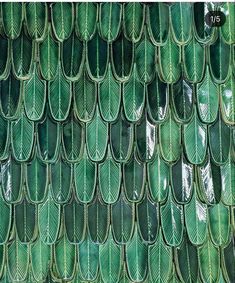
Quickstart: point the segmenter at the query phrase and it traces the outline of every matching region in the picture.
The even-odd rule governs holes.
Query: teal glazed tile
[[[70,2],[30,2],[24,3],[0,2],[0,230],[0,283],[41,283],[45,282],[74,283],[171,283],[176,282],[199,283],[235,283],[235,49],[235,2],[170,2],[129,2],[125,3],[103,2],[76,3]]]

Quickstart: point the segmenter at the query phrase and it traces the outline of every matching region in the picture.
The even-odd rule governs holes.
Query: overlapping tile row
[[[177,3],[173,4],[109,3],[2,3],[0,21],[0,204],[0,282],[224,282],[235,282],[234,234],[235,230],[235,3]],[[205,14],[211,10],[221,10],[226,16],[226,23],[221,27],[211,28],[205,24]]]

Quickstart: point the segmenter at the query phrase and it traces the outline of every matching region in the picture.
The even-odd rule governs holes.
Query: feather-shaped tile
[[[100,14],[99,28],[101,36],[103,39],[109,42],[114,42],[117,37],[119,33],[120,28],[122,21],[122,5],[119,3],[101,3],[100,5],[99,16]]]
[[[24,3],[22,3],[18,2],[18,3],[9,2],[7,3],[1,3],[2,17],[3,28],[6,35],[8,38],[13,39],[17,38],[20,34],[22,27],[23,20],[24,14]]]
[[[36,41],[42,41],[45,37],[48,24],[48,8],[46,3],[38,2],[32,2],[30,3],[25,3],[25,21],[27,29],[28,32],[31,38]]]
[[[17,236],[18,240],[23,243],[27,243],[31,242],[34,238],[36,225],[36,206],[28,201],[25,197],[20,203],[15,205],[15,224]]]
[[[148,259],[150,278],[155,282],[168,282],[170,278],[172,270],[172,264],[173,256],[172,247],[169,247],[165,242],[163,238],[162,230],[160,228],[159,230],[159,234],[157,240],[153,245],[149,245],[148,250]]]
[[[55,263],[56,269],[58,272],[59,278],[63,279],[64,280],[69,280],[73,278],[75,271],[75,264],[77,259],[76,256],[76,246],[69,242],[67,236],[63,234],[63,237],[56,243],[54,247]]]
[[[51,246],[43,242],[39,236],[38,239],[30,245],[30,256],[32,273],[35,280],[40,281],[45,281],[48,273],[49,273],[49,269],[51,256]]]
[[[74,182],[76,195],[79,200],[83,203],[87,203],[91,202],[94,196],[96,184],[97,172],[97,164],[91,161],[88,156],[85,148],[84,151],[83,156],[80,162],[74,164]]]
[[[38,64],[34,63],[30,79],[24,82],[23,88],[24,96],[24,100],[23,98],[24,104],[25,112],[28,119],[34,121],[38,121],[42,118],[44,113],[47,95],[47,86],[46,81],[42,80],[41,79],[38,72]]]
[[[98,18],[98,14],[97,3],[88,2],[86,3],[76,3],[76,12],[75,25],[75,29],[76,33],[82,41],[86,41],[90,40],[93,36],[96,30],[96,22]]]
[[[51,14],[52,26],[54,34],[57,40],[62,42],[66,39],[71,35],[73,29],[74,19],[74,7],[73,3],[65,2],[66,3],[61,2],[59,3],[53,3],[51,6]]]
[[[64,218],[65,228],[66,234],[68,238],[68,241],[74,244],[76,243],[80,243],[84,240],[86,228],[87,220],[86,209],[85,205],[77,201],[75,197],[73,197],[64,207]]]
[[[145,16],[145,6],[140,3],[136,3],[132,2],[134,3],[125,3],[124,7],[122,8],[124,9],[123,14],[123,24],[124,22],[123,28],[125,36],[128,40],[133,42],[135,43],[139,41],[141,37],[143,31]]]
[[[169,30],[169,6],[164,3],[159,2],[155,2],[148,6],[147,7],[147,20],[146,18],[148,30],[151,39],[155,45],[162,45],[166,42]]]

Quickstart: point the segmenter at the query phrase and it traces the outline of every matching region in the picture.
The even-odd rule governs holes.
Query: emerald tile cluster
[[[198,283],[235,282],[235,3],[108,3],[31,3],[1,3],[0,18],[0,283],[12,282],[129,283],[133,282],[158,283],[177,282]],[[210,27],[205,22],[205,15],[210,11],[222,11],[227,18],[222,27]]]

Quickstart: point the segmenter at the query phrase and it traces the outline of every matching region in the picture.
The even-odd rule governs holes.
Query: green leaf
[[[28,37],[22,29],[20,36],[16,39],[12,41],[12,55],[11,53],[13,71],[16,78],[24,80],[29,79],[32,71],[33,58],[34,54],[34,44]]]
[[[121,182],[121,165],[113,160],[110,149],[108,146],[108,152],[106,158],[104,162],[99,164],[98,166],[99,172],[98,170],[99,188],[100,192],[103,199],[105,203],[110,204],[115,203],[117,200],[119,195]]]
[[[27,161],[30,157],[32,151],[34,139],[34,123],[28,120],[23,111],[19,119],[11,123],[11,141],[13,154],[16,160],[23,161]]]
[[[166,163],[160,156],[159,151],[158,149],[155,159],[151,162],[147,164],[147,170],[149,186],[151,197],[155,202],[163,202],[166,200],[169,188],[169,179],[170,173],[168,163]]]
[[[22,82],[16,79],[12,72],[10,72],[7,79],[5,80],[0,80],[0,108],[2,116],[7,119],[14,119],[18,118],[19,114],[22,90]]]
[[[177,82],[180,77],[181,73],[180,56],[180,49],[179,47],[173,40],[171,33],[169,33],[166,43],[162,46],[160,46],[159,51],[159,74],[162,80],[167,83],[173,83]]]
[[[191,243],[197,246],[202,245],[205,241],[207,234],[207,205],[201,202],[198,197],[197,192],[198,188],[196,183],[194,183],[192,198],[191,198],[190,202],[185,205],[184,215],[185,219],[185,224],[188,236]]]
[[[135,122],[139,120],[141,118],[143,111],[145,99],[145,94],[146,88],[145,90],[145,85],[142,85],[138,78],[136,64],[134,64],[134,65],[131,76],[127,82],[124,82],[123,89],[123,102],[125,114],[127,119],[131,122]]]
[[[87,150],[89,157],[92,161],[100,161],[104,158],[106,151],[108,139],[108,124],[102,120],[99,110],[97,105],[95,116],[94,114],[94,116],[92,120],[86,124],[86,134]]]
[[[62,204],[67,202],[69,198],[71,193],[72,177],[72,169],[71,164],[66,162],[60,157],[59,157],[55,163],[51,164],[51,178],[50,182],[51,184],[52,196],[55,202]]]
[[[214,41],[215,37],[217,34],[217,30],[210,26],[205,22],[205,17],[208,12],[216,10],[215,3],[211,2],[200,3],[198,2],[199,3],[194,3],[194,24],[194,29],[196,40],[204,44],[209,44]]]
[[[220,5],[221,9],[221,10],[226,16],[226,20],[224,24],[222,25],[221,30],[221,34],[224,40],[227,44],[234,44],[235,42],[235,20],[234,22],[235,16],[235,8],[234,3],[230,3],[226,2],[228,3],[223,3]]]
[[[146,260],[148,255],[148,249],[146,244],[142,241],[138,232],[137,226],[136,226],[133,237],[132,238],[126,245],[126,261],[128,273],[131,280],[135,282],[141,282],[146,278],[148,269],[147,262]]]
[[[111,148],[112,154],[115,160],[119,162],[125,162],[129,159],[132,152],[134,136],[134,133],[133,124],[128,122],[125,117],[123,113],[123,111],[122,110],[116,122],[110,124],[110,136]]]
[[[71,82],[67,81],[63,75],[62,72],[61,67],[59,67],[57,74],[54,80],[49,82],[48,89],[48,98],[51,114],[54,120],[59,121],[64,121],[68,116],[71,104],[72,98],[72,87]]]
[[[84,67],[84,69],[81,76],[79,80],[74,83],[74,98],[75,112],[80,121],[86,122],[90,121],[92,118],[94,114],[96,103],[97,91],[97,87],[96,83],[91,80],[88,76],[86,69]]]
[[[24,16],[23,7],[24,3],[22,3],[18,2],[18,3],[9,2],[7,3],[1,3],[2,7],[2,19],[4,31],[7,37],[11,39],[13,39],[17,38],[20,34],[22,28],[23,16]]]
[[[6,119],[4,119],[1,114],[0,119],[0,160],[3,160],[7,158],[9,153],[10,134],[10,130],[9,123]]]
[[[221,176],[222,180],[221,183],[222,189],[221,198],[222,202],[226,205],[232,206],[235,205],[235,162],[231,159],[233,158],[229,158],[227,162],[219,168],[221,168]]]
[[[118,201],[111,206],[111,219],[113,234],[113,236],[115,240],[118,244],[125,244],[129,242],[134,228],[135,210],[134,204],[127,201],[122,190],[120,195]]]
[[[169,282],[170,277],[172,269],[172,263],[173,257],[172,248],[166,245],[163,238],[161,228],[159,231],[159,235],[156,242],[152,245],[149,245],[148,250],[148,256],[149,272],[152,282],[160,283]]]
[[[86,41],[90,40],[93,36],[96,30],[96,24],[98,17],[98,13],[97,4],[95,3],[88,3],[83,2],[85,3],[76,3],[76,15],[75,30],[79,37],[82,41]]]
[[[229,208],[220,202],[220,203],[217,204],[211,207],[209,207],[209,229],[211,238],[213,243],[217,246],[224,246],[229,243],[230,231],[230,215]]]
[[[184,153],[182,153],[180,158],[177,162],[172,165],[171,170],[171,183],[174,197],[178,204],[179,203],[188,203],[190,200],[192,195],[193,185],[193,176],[194,178],[193,169],[193,165],[187,162],[186,157],[185,159]]]
[[[34,63],[33,72],[32,70],[31,78],[28,80],[24,82],[24,88],[23,86],[24,96],[24,105],[26,114],[28,118],[29,119],[33,121],[39,121],[42,117],[44,112],[46,100],[46,83],[45,81],[40,79],[38,72],[36,63]]]
[[[184,69],[184,73],[187,80],[188,81],[192,83],[196,83],[200,82],[203,78],[205,66],[205,47],[203,46],[193,37],[191,41],[186,45],[183,48],[183,60],[184,64],[183,65]]]
[[[175,121],[171,112],[169,108],[167,120],[160,124],[159,130],[160,144],[160,148],[162,156],[167,162],[171,162],[175,161],[179,158],[181,151],[181,128],[179,124]]]
[[[108,67],[108,69],[106,75],[104,79],[99,85],[98,97],[99,101],[100,111],[103,119],[108,122],[112,122],[116,120],[120,109],[122,91],[121,93],[121,83],[116,80],[115,79],[112,73],[111,65],[109,62]]]
[[[74,197],[73,197],[71,201],[67,203],[64,207],[64,212],[65,226],[66,234],[68,238],[68,241],[74,244],[82,242],[84,238],[86,229],[86,213],[85,206],[79,202],[78,203]]]
[[[65,158],[70,162],[76,162],[80,160],[81,160],[84,148],[84,142],[85,137],[84,130],[84,125],[79,122],[74,116],[71,112],[68,122],[67,120],[63,125],[62,141]]]
[[[48,12],[46,3],[38,2],[32,2],[30,3],[25,3],[25,19],[28,33],[33,40],[39,41],[43,40],[46,34],[47,25],[48,19]]]
[[[146,176],[145,169],[145,164],[144,162],[140,162],[137,157],[136,149],[135,148],[131,157],[128,162],[124,164],[123,173],[123,183],[126,196],[128,201],[133,202],[139,202],[142,198],[144,191],[145,180]]]
[[[169,10],[168,6],[164,3],[158,2],[159,3],[154,2],[151,6],[147,6],[147,24],[148,32],[152,41],[155,45],[162,45],[166,42],[169,30]]]
[[[212,44],[210,45],[209,54],[209,64],[212,76],[214,81],[218,83],[220,83],[224,82],[227,78],[228,77],[231,51],[231,46],[225,43],[220,35],[217,40]]]
[[[7,259],[8,257],[7,265],[10,279],[14,282],[15,281],[17,282],[25,280],[27,276],[27,274],[29,267],[29,248],[28,244],[24,244],[20,242],[18,238],[16,238],[16,239],[12,241],[12,243],[8,245],[8,250]]]
[[[32,272],[34,278],[38,281],[45,281],[48,273],[49,273],[49,268],[51,257],[51,247],[43,242],[40,237],[37,240],[30,245],[30,256]]]
[[[203,164],[201,166],[197,167],[198,173],[198,183],[200,188],[202,200],[209,204],[214,204],[219,202],[221,198],[221,191],[222,187],[221,182],[221,173],[220,166],[218,166],[212,162],[211,163],[209,151],[207,157],[207,158]]]
[[[192,116],[193,112],[193,98],[194,100],[193,93],[193,85],[189,83],[185,80],[183,78],[171,86],[171,95],[173,99],[172,98],[174,112],[176,119],[180,122],[186,123],[189,122]]]
[[[100,3],[99,15],[100,17],[99,26],[101,37],[105,40],[109,42],[115,41],[119,33],[120,28],[121,24],[122,9],[122,5],[119,3],[106,2],[108,3]]]
[[[180,245],[182,241],[183,235],[183,207],[175,202],[172,196],[171,189],[169,186],[169,191],[167,201],[164,205],[162,205],[160,209],[161,219],[161,225],[162,227],[165,240],[168,245],[175,247]]]
[[[41,204],[38,205],[38,227],[41,239],[42,239],[43,243],[47,244],[48,245],[55,243],[57,239],[60,223],[60,209],[61,209],[60,205],[56,204],[53,199],[52,196],[51,192],[51,188],[49,185],[49,190],[47,199]]]
[[[87,47],[86,49],[87,55],[86,60],[87,58],[87,65],[88,73],[92,80],[98,81],[103,80],[107,72],[109,52],[108,43],[100,37],[98,32],[96,32],[96,33],[92,39],[87,43]]]
[[[52,120],[49,114],[47,114],[44,120],[38,124],[37,129],[37,141],[39,153],[40,158],[44,161],[51,162],[55,161],[57,157],[59,145],[60,128],[58,123]]]
[[[76,252],[76,246],[70,243],[68,240],[66,235],[65,235],[55,244],[54,253],[55,251],[55,256],[54,260],[56,268],[58,272],[59,278],[61,278],[64,280],[70,280],[72,279],[75,272]]]
[[[1,52],[0,61],[0,79],[6,79],[7,75],[9,74],[10,66],[9,59],[10,61],[10,43],[9,39],[4,38],[1,34],[0,37],[0,48]]]
[[[134,57],[134,44],[125,38],[125,37],[122,31],[121,30],[119,37],[113,42],[112,43],[111,56],[111,60],[113,72],[115,77],[120,81],[124,81],[128,79],[129,79],[133,67]]]
[[[19,202],[21,198],[22,189],[23,185],[23,165],[13,159],[11,155],[10,155],[8,159],[1,163],[1,185],[3,196],[6,202],[13,203]]]
[[[110,220],[109,213],[109,206],[101,202],[98,196],[97,195],[93,203],[91,203],[88,207],[88,230],[92,241],[96,243],[104,243],[106,240],[108,233],[109,224]]]
[[[154,242],[156,239],[159,227],[159,212],[158,205],[154,202],[152,202],[146,194],[144,198],[141,202],[137,204],[137,223],[139,232],[143,241],[150,244]]]
[[[201,164],[204,160],[206,155],[207,143],[207,129],[206,125],[202,124],[198,117],[196,109],[194,107],[194,111],[193,116],[191,120],[188,124],[184,125],[184,134],[183,132],[184,140],[184,144],[188,160],[193,164]]]
[[[83,72],[85,58],[84,45],[82,41],[81,42],[74,31],[73,31],[69,38],[66,40],[64,40],[62,44],[61,61],[62,68],[65,78],[72,81],[77,81],[80,77],[82,74],[82,70]]]
[[[54,80],[56,76],[58,68],[59,62],[59,46],[58,42],[55,41],[52,36],[51,26],[49,25],[46,37],[45,38],[41,44],[40,42],[39,49],[39,62],[41,74],[44,80]]]
[[[180,276],[183,280],[181,281],[190,283],[197,282],[199,276],[198,275],[198,254],[197,247],[190,243],[186,234],[185,233],[183,241],[179,248],[176,250],[177,254],[176,264],[177,264],[179,271]]]
[[[0,228],[0,243],[3,248],[3,246],[2,244],[6,243],[8,239],[10,230],[11,229],[12,215],[12,206],[6,203],[4,199],[1,190],[0,193],[0,213],[1,217]],[[2,168],[1,169],[2,171]]]
[[[166,83],[165,83],[160,80],[158,75],[156,74],[154,79],[151,83],[147,85],[147,105],[148,113],[151,119],[155,122],[162,122],[165,120],[167,112],[169,99],[169,89]]]
[[[66,39],[71,35],[73,29],[74,15],[73,3],[65,2],[60,2],[56,3],[53,3],[53,5],[51,5],[52,25],[53,29],[56,39],[63,42]]]
[[[86,151],[85,147],[84,150],[83,156],[80,162],[75,164],[74,167],[74,181],[77,198],[83,203],[90,203],[93,198],[95,190],[96,185],[97,171],[97,167],[96,163],[92,162],[89,158]]]
[[[141,39],[137,44],[135,48],[135,57],[136,67],[139,79],[142,83],[148,83],[152,81],[154,77],[155,73],[155,47],[151,42],[147,34],[147,30],[145,28]]]
[[[142,162],[151,160],[153,158],[155,151],[156,132],[156,128],[154,124],[150,122],[147,113],[140,122],[140,123],[136,125],[136,134],[137,150],[138,156]]]
[[[24,198],[20,204],[15,205],[15,224],[17,236],[20,242],[24,243],[28,243],[32,241],[34,236],[35,231],[36,213],[36,209],[35,205],[29,202],[28,202],[26,198]]]
[[[224,84],[220,85],[221,108],[222,117],[226,124],[235,124],[235,95],[234,97],[235,89],[235,74],[232,74],[231,70],[230,73],[229,77]]]
[[[192,4],[190,3],[182,2],[178,2],[170,6],[171,23],[172,25],[173,33],[173,37],[177,44],[182,45],[186,44],[191,38],[192,36],[192,26],[191,21],[193,13],[192,12]]]
[[[145,6],[140,3],[134,2],[132,3],[128,3],[124,4],[123,22],[123,26],[125,37],[130,41],[134,42],[134,43],[139,41],[141,37],[143,31],[145,16]]]
[[[96,279],[98,274],[99,253],[99,245],[93,243],[88,235],[87,234],[85,239],[82,243],[78,245],[78,264],[80,271],[80,275],[83,280],[88,281],[92,281]]]
[[[218,165],[223,164],[228,160],[230,147],[231,139],[231,135],[229,126],[226,125],[221,118],[221,117],[220,113],[217,118],[217,120],[213,125],[209,126],[209,144],[212,158],[215,163],[220,164]]]
[[[34,203],[38,203],[42,202],[45,198],[48,185],[48,169],[47,165],[40,160],[37,153],[35,153],[33,158],[32,161],[27,163],[26,172],[26,181],[25,179],[26,184],[27,194],[29,198],[30,201]]]
[[[220,263],[220,253],[218,248],[213,245],[209,238],[208,238],[204,245],[203,246],[198,248],[199,254],[199,265],[201,277],[204,282],[218,282],[218,281],[220,274],[220,267],[219,269]]]
[[[122,260],[122,246],[116,244],[114,240],[112,234],[111,227],[110,225],[109,235],[105,243],[100,245],[99,248],[99,260],[100,270],[101,276],[104,282],[114,283],[119,282],[120,274],[121,274]]]
[[[234,246],[235,248],[234,238],[231,238],[230,243],[223,249],[222,250],[222,268],[225,279],[226,277],[226,282],[233,282],[235,279],[235,272],[234,267],[235,263],[235,259]]]
[[[205,123],[211,123],[215,121],[217,116],[219,104],[219,99],[218,90],[219,90],[216,84],[212,81],[208,66],[207,65],[206,72],[202,81],[202,82],[198,83],[196,88],[196,92],[197,102],[199,113],[200,119]]]

